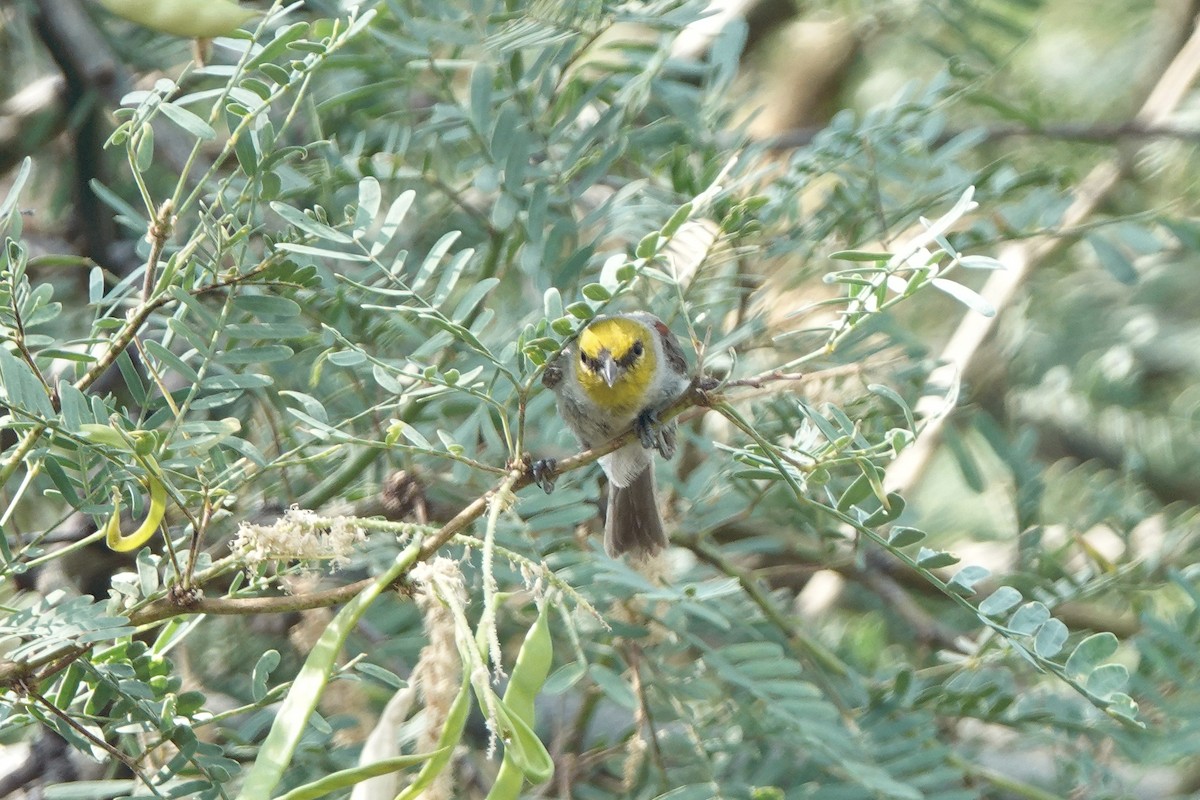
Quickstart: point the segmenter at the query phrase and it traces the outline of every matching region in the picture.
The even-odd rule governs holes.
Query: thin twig
[[[626,663],[630,666],[631,685],[637,701],[635,713],[633,737],[637,737],[644,727],[664,791],[669,788],[666,761],[660,745],[646,689],[646,684],[641,675],[641,649],[636,643],[628,643],[622,648]],[[637,779],[626,766],[626,779]],[[629,791],[633,786],[625,786],[624,790]],[[634,757],[631,751],[628,758]]]
[[[147,238],[151,246],[145,268],[142,295],[143,304],[148,302],[152,295],[157,276],[157,264],[166,242],[173,230],[173,206],[172,201],[168,200],[162,203],[155,217],[150,223]]]
[[[958,643],[956,634],[918,604],[908,592],[893,578],[873,565],[869,563],[862,569],[849,567],[840,571],[862,584],[876,594],[883,601],[890,612],[895,614],[910,626],[915,639],[941,649],[957,652],[965,652]]]
[[[756,577],[735,565],[718,549],[698,539],[690,539],[679,543],[693,552],[696,556],[722,573],[737,580],[743,591],[758,607],[768,622],[782,633],[792,652],[806,665],[813,681],[819,686],[826,697],[838,710],[845,724],[852,730],[857,730],[857,725],[850,707],[828,676],[827,671],[843,678],[851,672],[850,668],[833,653],[790,621],[779,609]]]
[[[93,734],[49,700],[31,687],[27,686],[23,689],[28,695],[36,700],[48,711],[79,734],[120,762],[127,768],[157,796],[162,796],[150,780],[146,778],[133,760],[119,749]]]
[[[987,782],[1007,793],[1011,793],[1027,800],[1063,800],[1062,796],[991,769],[970,762],[954,753],[950,753],[947,758],[950,763],[960,769],[970,777]]]
[[[736,566],[717,548],[698,539],[678,539],[674,540],[691,551],[699,558],[727,576],[736,579],[746,593],[760,609],[771,624],[783,633],[793,648],[807,661],[818,664],[824,669],[840,676],[848,675],[852,670],[834,654],[786,618],[783,612],[779,610],[757,578],[747,571]]]

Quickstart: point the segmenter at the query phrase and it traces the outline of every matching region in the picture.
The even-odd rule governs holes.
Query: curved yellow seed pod
[[[120,522],[120,500],[119,491],[114,491],[114,509],[105,527],[106,541],[108,548],[118,552],[126,552],[136,549],[146,542],[157,529],[165,514],[166,502],[166,490],[164,484],[151,474],[147,479],[150,493],[150,503],[147,515],[137,530],[127,536],[121,535]]]
[[[155,30],[182,37],[207,39],[228,34],[261,12],[243,8],[230,0],[206,0],[200,3],[193,0],[100,0],[101,4],[112,13],[127,20]]]

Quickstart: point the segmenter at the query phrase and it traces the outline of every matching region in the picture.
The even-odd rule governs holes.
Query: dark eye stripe
[[[642,342],[638,339],[626,354],[617,360],[617,364],[623,368],[629,368],[643,355],[644,349]]]

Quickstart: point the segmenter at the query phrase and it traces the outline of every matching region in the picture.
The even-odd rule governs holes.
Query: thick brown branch
[[[186,614],[241,615],[269,613],[283,613],[331,606],[346,602],[372,583],[372,579],[364,579],[357,582],[327,590],[307,594],[260,597],[200,599],[187,603],[180,603],[169,597],[153,602],[130,615],[131,624],[139,626]]]

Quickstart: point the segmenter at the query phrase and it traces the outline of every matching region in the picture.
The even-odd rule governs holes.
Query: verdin
[[[668,459],[674,455],[676,422],[660,424],[658,414],[680,397],[689,385],[686,357],[677,339],[660,319],[644,311],[596,318],[544,370],[542,382],[556,394],[559,414],[585,448],[601,445],[633,426],[639,438],[598,460],[610,482],[605,529],[605,551],[614,558],[630,550],[651,555],[666,546],[667,540],[657,506],[652,449]],[[554,462],[545,460],[535,465],[535,476],[548,492],[554,484],[539,477],[553,472]]]

